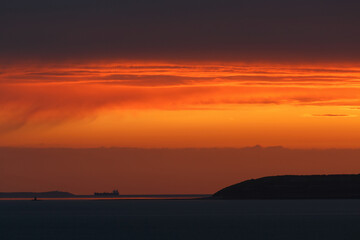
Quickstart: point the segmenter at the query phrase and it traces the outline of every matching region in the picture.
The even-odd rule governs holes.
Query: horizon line
[[[229,146],[229,147],[223,146],[225,147],[215,147],[217,146],[211,147],[212,146],[206,147],[141,147],[129,146],[131,147],[123,146],[100,146],[92,147],[94,146],[84,147],[57,146],[0,146],[0,149],[58,149],[81,150],[90,149],[88,150],[97,149],[111,149],[134,150],[218,150],[227,149],[231,150],[244,149],[272,149],[279,148],[277,149],[296,150],[360,150],[360,146],[358,147],[290,147],[279,145],[272,145],[266,146],[258,144],[254,145],[234,147]]]

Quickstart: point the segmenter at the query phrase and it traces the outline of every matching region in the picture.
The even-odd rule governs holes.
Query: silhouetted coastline
[[[337,175],[292,175],[270,176],[254,179],[247,180],[224,188],[212,195],[200,194],[158,194],[150,195],[146,194],[130,195],[119,195],[117,190],[111,193],[105,193],[90,195],[77,195],[67,192],[56,191],[42,192],[0,192],[0,198],[93,198],[97,198],[152,199],[180,198],[189,199],[254,199],[360,199],[360,174],[339,174]]]
[[[294,175],[272,176],[248,180],[230,186],[220,190],[211,196],[210,199],[360,199],[360,175],[349,174],[343,175]]]

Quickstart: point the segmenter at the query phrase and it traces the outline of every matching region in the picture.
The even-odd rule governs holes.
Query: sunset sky
[[[1,112],[0,145],[5,146],[56,147],[213,147],[240,147],[259,144],[266,146],[278,145],[303,148],[360,147],[360,93],[359,89],[360,69],[352,66],[294,65],[229,63],[225,64],[186,63],[182,64],[158,63],[125,63],[121,63],[34,65],[15,65],[2,70],[0,96]]]
[[[163,148],[240,148],[248,146],[281,146],[294,149],[360,148],[360,22],[358,1],[263,0],[233,1],[194,0],[190,1],[153,1],[41,0],[31,1],[20,0],[16,1],[1,1],[0,13],[0,146],[26,148],[97,148],[102,147]]]

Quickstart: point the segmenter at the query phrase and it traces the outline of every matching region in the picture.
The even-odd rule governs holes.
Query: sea
[[[225,240],[229,239],[252,240],[284,239],[289,240],[310,240],[314,239],[323,240],[333,240],[360,239],[360,200],[205,200],[183,199],[102,199],[64,200],[60,199],[33,201],[27,199],[19,200],[9,200],[0,200],[0,240],[7,240],[17,239],[22,240],[30,239],[43,240],[68,240],[73,239],[90,240],[125,239],[134,240],[138,239],[155,240],[163,239],[172,240],[180,239],[189,240],[194,239],[205,240],[214,239]]]

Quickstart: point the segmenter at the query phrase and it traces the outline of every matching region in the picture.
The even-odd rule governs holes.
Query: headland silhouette
[[[351,199],[360,199],[360,175],[349,174],[337,175],[293,175],[271,176],[247,180],[224,188],[212,195],[211,199]]]

